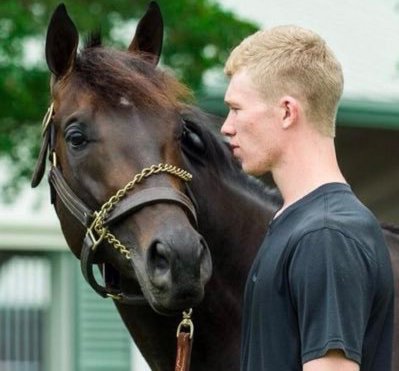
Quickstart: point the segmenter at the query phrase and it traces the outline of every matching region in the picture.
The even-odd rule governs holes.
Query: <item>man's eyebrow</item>
[[[230,106],[228,107],[234,106],[238,104],[233,101],[227,98],[228,99],[224,99],[224,103],[228,106]]]

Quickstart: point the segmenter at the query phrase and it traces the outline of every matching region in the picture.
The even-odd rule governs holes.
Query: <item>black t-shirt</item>
[[[241,360],[241,369],[245,371],[300,371],[304,363],[323,356],[330,349],[341,349],[349,359],[361,364],[361,371],[391,371],[391,361],[393,326],[393,307],[394,295],[392,270],[388,251],[378,222],[370,212],[355,196],[348,185],[340,183],[330,183],[320,187],[289,207],[270,223],[267,234],[250,271],[245,290]]]

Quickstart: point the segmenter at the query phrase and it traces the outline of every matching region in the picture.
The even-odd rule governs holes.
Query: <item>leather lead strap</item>
[[[190,365],[191,354],[192,346],[192,340],[190,337],[190,333],[184,332],[180,332],[177,337],[177,351],[176,358],[175,371],[189,371]]]

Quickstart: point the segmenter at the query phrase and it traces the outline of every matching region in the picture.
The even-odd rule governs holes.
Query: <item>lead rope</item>
[[[182,311],[183,318],[178,326],[177,331],[177,351],[176,358],[175,371],[189,371],[190,367],[191,354],[193,339],[194,327],[193,323],[191,319],[192,311],[192,307],[187,311]],[[182,329],[188,329],[188,332]]]

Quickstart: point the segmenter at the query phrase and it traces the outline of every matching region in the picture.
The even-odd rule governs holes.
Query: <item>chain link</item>
[[[149,177],[152,175],[160,173],[168,173],[178,177],[185,181],[189,181],[192,179],[192,175],[188,172],[173,165],[161,163],[157,165],[152,165],[148,168],[144,168],[140,173],[135,175],[134,178],[121,189],[116,192],[108,201],[103,204],[99,212],[96,213],[96,216],[88,232],[93,228],[99,237],[97,241],[96,246],[104,239],[118,251],[128,259],[131,259],[131,252],[103,225],[106,217],[109,213],[122,198],[139,183],[144,179]]]

